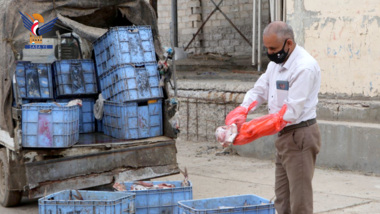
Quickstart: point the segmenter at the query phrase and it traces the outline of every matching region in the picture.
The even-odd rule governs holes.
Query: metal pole
[[[186,51],[189,47],[192,42],[193,42],[195,38],[202,29],[203,27],[214,13],[218,10],[218,8],[223,1],[224,0],[221,0],[218,5],[218,7],[214,8],[214,10],[210,13],[206,19],[202,24],[197,31],[193,36],[189,43],[187,45],[184,50]]]
[[[253,17],[252,24],[253,22],[252,33],[252,64],[254,67],[257,63],[256,52],[256,15],[257,11],[256,10],[257,0],[253,0]]]
[[[273,17],[274,17],[273,21],[277,21],[278,19],[278,0],[277,0],[272,1],[274,2],[273,9]]]
[[[262,35],[260,34],[262,34],[261,29],[261,20],[262,4],[262,0],[258,0],[258,49],[257,47],[258,51],[258,70],[260,73],[261,69],[261,58],[262,48],[261,39]]]
[[[277,1],[276,4],[276,19],[277,21],[281,21],[282,19],[282,6],[283,8],[282,0],[275,0]]]
[[[216,7],[219,11],[226,19],[232,26],[242,37],[251,47],[252,45],[251,43],[244,35],[233,23],[228,17],[216,4],[213,0],[210,1],[216,6]]]
[[[175,57],[174,55],[176,54],[175,51],[175,47],[178,47],[178,21],[177,4],[177,0],[172,0],[172,33],[173,31],[172,38],[172,49],[174,52],[172,59],[173,74],[174,88],[174,96],[177,97],[177,77],[176,70]]]
[[[172,0],[172,18],[173,39],[173,45],[174,47],[178,47],[178,21],[177,4],[177,0]]]
[[[282,16],[283,14],[283,19],[282,19],[285,23],[286,21],[286,2],[287,4],[286,0],[283,0],[283,11]]]
[[[175,59],[174,54],[172,58],[173,74],[174,90],[174,96],[177,97],[177,81],[176,66],[175,61],[174,57]]]

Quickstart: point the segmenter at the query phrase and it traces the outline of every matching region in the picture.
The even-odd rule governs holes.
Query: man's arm
[[[257,101],[257,105],[250,111],[253,111],[264,102],[267,101],[269,85],[268,75],[267,72],[263,74],[262,74],[255,84],[253,88],[248,91],[245,95],[243,102],[241,105],[242,106],[248,108],[251,103],[255,101]]]

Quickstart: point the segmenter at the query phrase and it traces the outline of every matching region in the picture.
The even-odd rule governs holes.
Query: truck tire
[[[23,191],[11,190],[10,190],[9,186],[10,180],[11,179],[9,175],[11,173],[8,160],[7,157],[6,148],[1,148],[0,151],[0,202],[2,206],[7,207],[15,206],[19,204],[21,200]]]

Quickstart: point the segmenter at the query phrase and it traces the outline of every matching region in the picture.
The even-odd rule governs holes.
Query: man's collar
[[[287,60],[282,66],[284,68],[287,70],[288,70],[293,62],[297,56],[299,51],[299,47],[297,44],[296,46],[292,52],[291,53],[288,59]]]

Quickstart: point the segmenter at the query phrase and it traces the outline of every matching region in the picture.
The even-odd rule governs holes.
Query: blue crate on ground
[[[103,128],[104,134],[117,138],[122,139],[136,139],[153,137],[157,136],[161,136],[163,134],[162,111],[162,99],[158,100],[152,100],[141,102],[134,102],[118,103],[109,101],[105,101],[104,105]]]
[[[87,191],[79,190],[80,193],[84,200],[78,200],[72,195],[79,196],[75,190],[65,190],[43,197],[38,200],[39,204],[39,214],[64,213],[75,213],[98,214],[128,214],[135,213],[135,196],[133,193],[119,192],[93,191]],[[72,196],[70,197],[70,192]]]
[[[93,109],[95,101],[95,99],[93,98],[81,98],[82,102],[82,107],[79,108],[79,133],[88,133],[95,132],[95,118]],[[70,101],[70,99],[59,99],[55,100],[58,102],[62,102],[66,103]]]
[[[110,28],[110,30],[94,42],[94,49],[96,65],[98,71],[98,75],[101,75],[106,72],[119,65],[134,63],[156,62],[155,49],[154,47],[152,31],[150,26],[129,26],[125,27],[116,27]]]
[[[51,66],[50,64],[42,63],[32,63],[28,61],[18,61],[16,65],[15,78],[16,81],[13,85],[13,91],[23,99],[31,100],[34,99],[54,99],[53,92],[53,84]]]
[[[165,183],[170,184],[174,184],[175,188],[164,189],[148,190],[130,190],[134,182],[126,182],[124,183],[128,192],[135,193],[136,195],[136,214],[168,213],[175,214],[179,213],[178,210],[178,201],[187,200],[192,200],[193,198],[192,185],[190,181],[190,186],[181,186],[181,181],[155,181],[150,183],[154,185]]]
[[[97,82],[95,67],[93,60],[61,60],[53,62],[53,71],[55,79],[56,89],[56,93],[57,97],[63,97],[73,95],[93,95],[98,93]]]
[[[140,66],[125,65],[119,66],[112,70],[103,74],[99,78],[102,91],[102,95],[105,99],[110,100],[116,102],[120,102],[142,100],[161,98],[163,97],[163,93],[162,89],[159,85],[160,78],[156,63],[147,63]]]
[[[66,103],[58,103],[60,107],[53,103],[33,103],[22,105],[22,147],[47,148],[62,148],[69,147],[79,141],[79,106],[65,107]]]
[[[214,198],[196,200],[180,201],[178,203],[179,209],[178,213],[185,214],[203,214],[220,213],[243,214],[275,214],[274,204],[268,200],[258,196],[254,195],[239,195],[237,196],[233,196]]]

